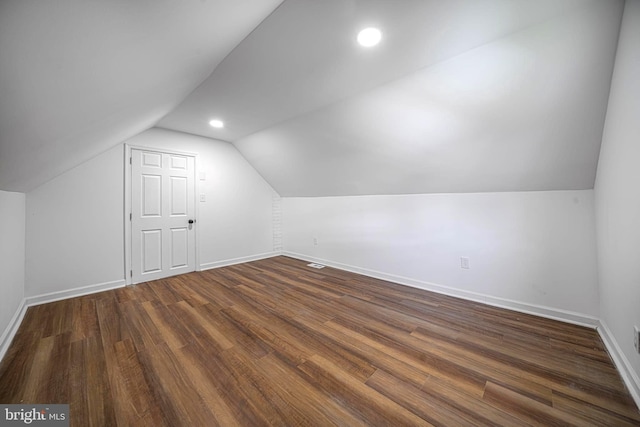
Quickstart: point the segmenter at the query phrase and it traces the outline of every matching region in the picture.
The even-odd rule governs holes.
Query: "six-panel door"
[[[188,221],[195,219],[195,159],[191,156],[133,149],[131,164],[132,199],[131,203],[132,211],[132,282],[137,283],[185,273],[195,270],[195,226]]]

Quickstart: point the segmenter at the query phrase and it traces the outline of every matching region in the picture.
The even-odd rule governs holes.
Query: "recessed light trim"
[[[209,125],[215,128],[223,128],[224,126],[224,122],[218,119],[213,119],[209,121]]]
[[[378,28],[371,27],[363,29],[359,32],[357,36],[357,40],[360,45],[364,47],[372,47],[376,45],[381,41],[382,35],[381,31]]]

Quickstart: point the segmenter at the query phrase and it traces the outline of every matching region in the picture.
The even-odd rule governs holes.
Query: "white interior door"
[[[132,284],[195,271],[195,158],[191,156],[143,150],[132,149],[131,164],[131,248]]]

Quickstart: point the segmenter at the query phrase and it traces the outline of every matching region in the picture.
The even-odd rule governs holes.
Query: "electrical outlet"
[[[637,353],[640,353],[640,329],[638,326],[634,326],[634,346],[635,348]]]
[[[206,197],[205,193],[201,193],[200,196],[200,202],[204,202],[206,201]]]
[[[313,237],[313,244],[314,246],[318,246],[318,239],[317,237]]]
[[[461,257],[460,260],[460,264],[462,269],[470,269],[470,265],[469,258],[467,257]]]

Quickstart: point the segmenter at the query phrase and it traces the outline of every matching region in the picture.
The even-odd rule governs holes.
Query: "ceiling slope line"
[[[505,39],[525,33],[541,25],[562,19],[572,13],[579,9],[583,10],[593,6],[593,2],[589,5],[582,5],[571,8],[568,7],[560,13],[550,18],[546,18],[526,26],[517,30],[504,33],[492,39],[442,59],[440,59],[394,78],[387,80],[368,88],[363,89],[357,92],[310,109],[295,115],[290,116],[269,125],[268,128],[274,128],[300,118],[313,115],[324,110],[327,110],[352,99],[354,99],[380,88],[383,88],[399,81],[416,75],[425,71],[451,62],[462,56],[470,54],[492,45]],[[220,139],[234,144],[262,132],[265,128],[253,132],[233,140]],[[179,131],[193,135],[204,136],[196,133],[192,133],[185,131]],[[164,129],[171,130],[167,127],[156,126]],[[206,136],[205,137],[213,139],[219,139]],[[622,18],[622,14],[620,14],[620,23]]]
[[[170,114],[195,92],[197,92],[208,79],[214,74],[216,70],[238,47],[240,45],[255,32],[258,27],[278,10],[286,0],[280,0],[280,3],[249,32],[242,38],[242,40],[230,49],[219,62],[215,65],[210,73],[200,81],[197,86],[177,103],[176,107],[160,118],[154,123],[158,123],[163,120],[166,116]],[[211,137],[184,131],[183,133],[198,136],[203,136],[209,138]],[[151,127],[157,127],[161,129],[172,130],[168,128],[155,125]],[[215,138],[222,141],[229,142],[229,141],[223,139]]]

